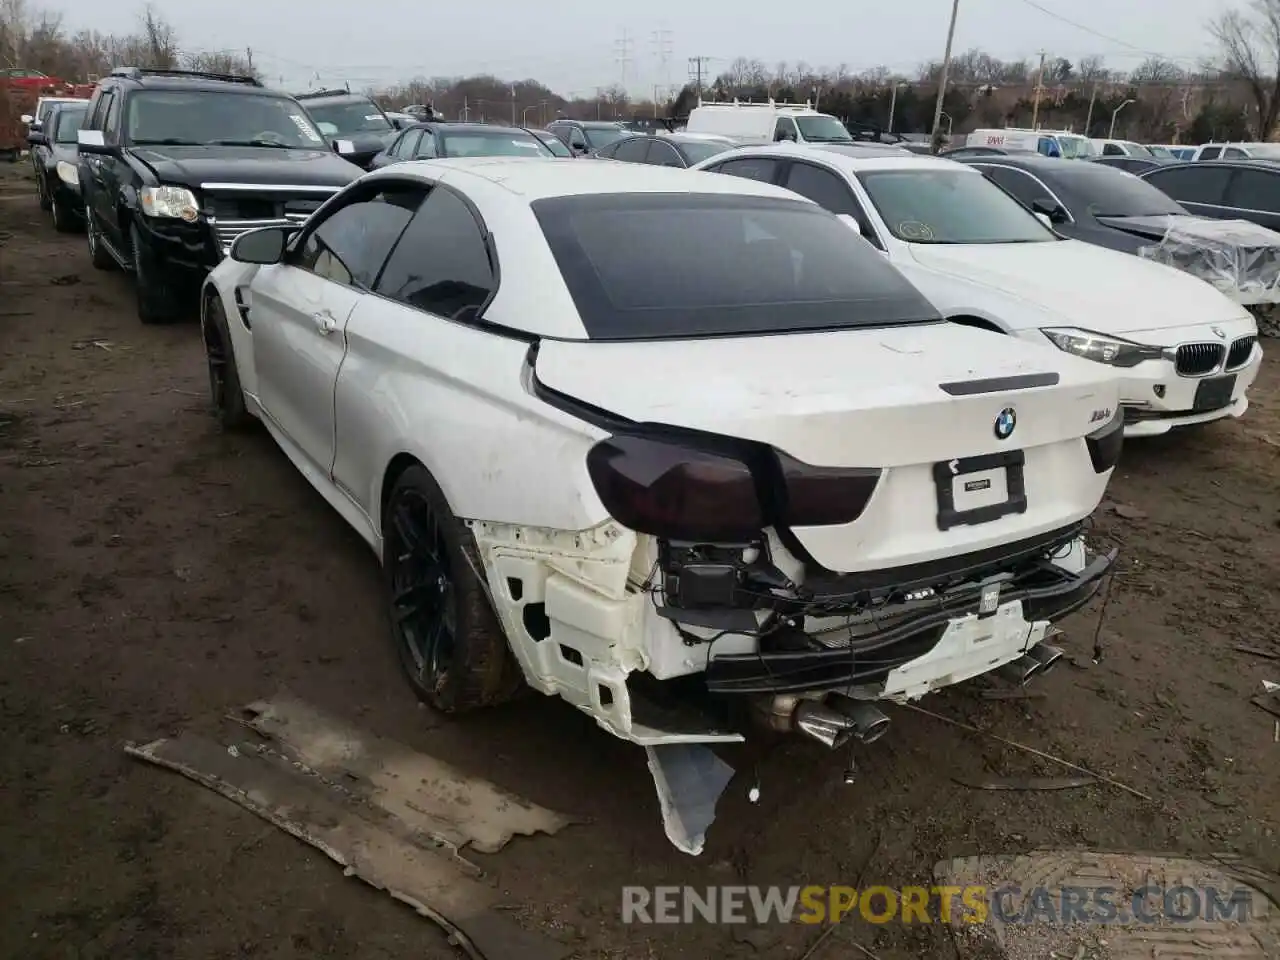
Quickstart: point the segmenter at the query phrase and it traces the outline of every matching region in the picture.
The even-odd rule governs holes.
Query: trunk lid
[[[545,386],[635,421],[675,425],[767,443],[812,466],[882,468],[885,472],[865,513],[851,525],[796,529],[796,536],[822,566],[837,571],[881,569],[976,550],[1055,529],[1085,517],[1097,506],[1109,474],[1095,474],[1083,440],[1118,408],[1118,385],[1108,368],[989,331],[942,323],[898,327],[756,337],[640,342],[541,341],[535,371]],[[1022,449],[1027,510],[982,523],[940,529],[934,464]],[[1017,424],[1006,440],[997,436],[996,420],[1011,407]],[[1001,496],[1009,477],[993,474],[986,498]],[[982,494],[968,498],[970,506],[982,506]]]

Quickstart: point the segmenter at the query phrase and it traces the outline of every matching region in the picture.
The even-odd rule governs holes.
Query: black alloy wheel
[[[388,575],[390,580],[392,629],[401,647],[401,658],[415,685],[433,704],[439,702],[447,688],[457,635],[457,607],[451,567],[440,521],[436,511],[422,491],[411,487],[398,490],[389,507],[387,538]]]
[[[521,691],[524,679],[486,593],[480,561],[471,529],[454,515],[440,487],[424,467],[416,463],[405,468],[393,485],[382,511],[383,565],[389,596],[389,621],[398,659],[417,695],[429,705],[445,713],[460,713],[510,700]]]

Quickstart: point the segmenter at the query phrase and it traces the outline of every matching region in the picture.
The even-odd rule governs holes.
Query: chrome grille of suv
[[[1233,369],[1243,365],[1248,361],[1258,337],[1250,335],[1236,339],[1232,344],[1228,353],[1226,364],[1226,369]]]
[[[1177,374],[1185,376],[1197,376],[1210,373],[1218,368],[1223,359],[1225,348],[1222,344],[1210,342],[1183,344],[1177,348],[1175,366]]]
[[[234,189],[225,192],[205,186],[205,214],[223,255],[227,254],[233,241],[248,230],[262,227],[296,225],[303,223],[337,188],[308,189],[304,194],[296,188],[263,186],[236,185]]]

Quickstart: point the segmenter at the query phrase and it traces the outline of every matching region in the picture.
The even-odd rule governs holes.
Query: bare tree
[[[1088,86],[1106,82],[1110,75],[1101,56],[1094,55],[1081,58],[1076,67],[1076,74],[1080,81]]]
[[[1249,12],[1230,10],[1209,25],[1219,44],[1224,75],[1237,78],[1246,86],[1253,101],[1253,131],[1258,140],[1266,141],[1273,132],[1280,114],[1280,0],[1251,0]]]

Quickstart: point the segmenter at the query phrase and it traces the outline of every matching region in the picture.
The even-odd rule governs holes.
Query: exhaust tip
[[[1065,651],[1055,646],[1046,643],[1042,643],[1028,651],[1028,655],[1040,664],[1040,669],[1037,673],[1046,673],[1058,664],[1065,657]]]
[[[1041,672],[1044,666],[1039,660],[1025,654],[1003,665],[995,670],[996,674],[1007,682],[1020,686],[1026,685]]]
[[[890,722],[887,717],[882,716],[873,721],[865,727],[856,729],[855,734],[861,742],[868,744],[875,742],[888,732]]]

